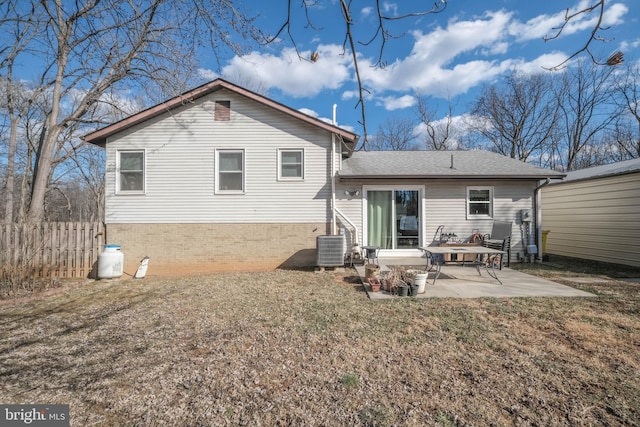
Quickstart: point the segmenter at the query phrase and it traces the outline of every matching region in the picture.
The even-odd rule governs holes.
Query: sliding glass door
[[[394,250],[399,249],[417,249],[420,245],[421,226],[420,203],[420,189],[399,189],[368,189],[366,195],[367,241],[368,246],[378,246],[382,249]]]

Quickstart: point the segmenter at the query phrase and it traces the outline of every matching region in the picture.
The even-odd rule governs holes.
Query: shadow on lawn
[[[112,375],[103,368],[122,356],[120,331],[111,330],[105,334],[98,331],[101,326],[115,324],[111,320],[158,296],[155,292],[114,292],[110,300],[106,300],[97,307],[95,303],[96,298],[104,298],[105,289],[101,287],[82,294],[66,301],[61,301],[66,295],[50,300],[46,305],[39,301],[34,304],[32,310],[25,310],[24,304],[11,308],[7,307],[0,314],[0,326],[2,330],[0,346],[0,382],[9,381],[27,381],[35,375],[45,380],[54,378],[57,373],[73,371],[77,373],[81,383],[86,384]],[[86,361],[79,370],[78,360]],[[98,361],[94,360],[99,352]],[[43,347],[48,349],[43,352]]]

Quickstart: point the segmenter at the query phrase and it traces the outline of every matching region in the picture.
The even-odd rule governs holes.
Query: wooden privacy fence
[[[105,240],[103,222],[44,222],[42,223],[8,223],[0,224],[0,265],[5,272],[18,268],[27,270],[32,277],[55,277],[62,278],[95,276],[97,269],[97,260]]]

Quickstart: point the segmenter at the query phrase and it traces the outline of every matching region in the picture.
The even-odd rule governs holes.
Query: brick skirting
[[[230,271],[265,271],[280,267],[314,266],[316,261],[316,237],[328,233],[329,226],[324,223],[306,223],[302,224],[106,224],[107,244],[120,244],[125,256],[125,274],[133,275],[143,257],[148,256],[150,260],[147,275],[174,275]]]

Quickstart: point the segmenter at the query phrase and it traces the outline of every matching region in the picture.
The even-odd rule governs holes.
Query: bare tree
[[[579,162],[579,158],[585,148],[590,145],[594,145],[603,140],[603,135],[616,121],[620,115],[620,108],[614,101],[614,68],[608,67],[601,67],[589,61],[581,60],[576,66],[567,68],[555,89],[555,95],[560,102],[560,119],[559,124],[564,140],[564,145],[559,147],[557,154],[562,161],[566,170],[570,171],[581,167],[592,166],[583,161]]]
[[[30,44],[40,30],[38,13],[36,9],[27,10],[22,15],[18,13],[18,0],[4,2],[0,7],[0,35],[9,42],[0,48],[0,70],[4,70],[4,75],[1,80],[2,86],[0,90],[3,110],[5,110],[9,123],[9,134],[7,144],[7,158],[6,177],[4,190],[5,196],[5,205],[4,220],[9,223],[13,222],[15,206],[14,201],[16,168],[15,167],[18,139],[19,125],[29,110],[35,98],[40,95],[42,89],[30,90],[22,83],[14,81],[14,69],[17,59],[23,54],[28,53]]]
[[[417,148],[415,141],[414,129],[415,125],[410,119],[397,117],[388,117],[383,123],[379,125],[378,129],[368,149],[377,150],[416,150]]]
[[[454,107],[450,99],[448,100],[446,117],[437,120],[438,113],[437,109],[429,106],[429,98],[422,95],[417,95],[417,114],[420,121],[419,127],[423,129],[423,143],[426,149],[438,151],[456,149],[460,149],[462,144],[460,140],[461,133],[459,127],[454,121]]]
[[[62,0],[11,1],[11,9],[1,9],[6,19],[0,22],[2,34],[12,34],[16,46],[24,46],[23,52],[29,51],[28,59],[39,61],[39,87],[41,92],[47,95],[47,110],[43,121],[42,136],[38,141],[34,166],[28,220],[37,221],[44,217],[45,198],[55,166],[77,150],[82,142],[73,137],[77,129],[95,121],[92,116],[108,91],[118,87],[127,88],[134,85],[164,98],[182,92],[190,83],[187,78],[197,66],[196,53],[205,43],[209,44],[212,57],[227,47],[240,54],[242,46],[236,42],[244,37],[257,37],[252,20],[236,8],[231,0],[90,0],[83,2],[70,2]],[[38,30],[31,38],[14,29],[17,23],[31,22]],[[10,48],[2,44],[0,51],[11,52]],[[3,71],[7,69],[8,64],[2,63]]]
[[[542,153],[547,152],[555,140],[558,120],[558,104],[551,91],[551,83],[550,76],[543,74],[521,74],[514,72],[504,78],[500,84],[485,87],[473,108],[472,114],[482,119],[470,122],[470,130],[479,134],[491,144],[491,149],[503,155],[523,161],[530,161],[534,154],[540,157]]]
[[[630,158],[640,158],[640,67],[637,63],[627,66],[626,72],[617,80],[616,89],[616,101],[623,109],[620,119],[616,124],[615,129],[615,137],[617,152],[619,150],[621,159]]]

